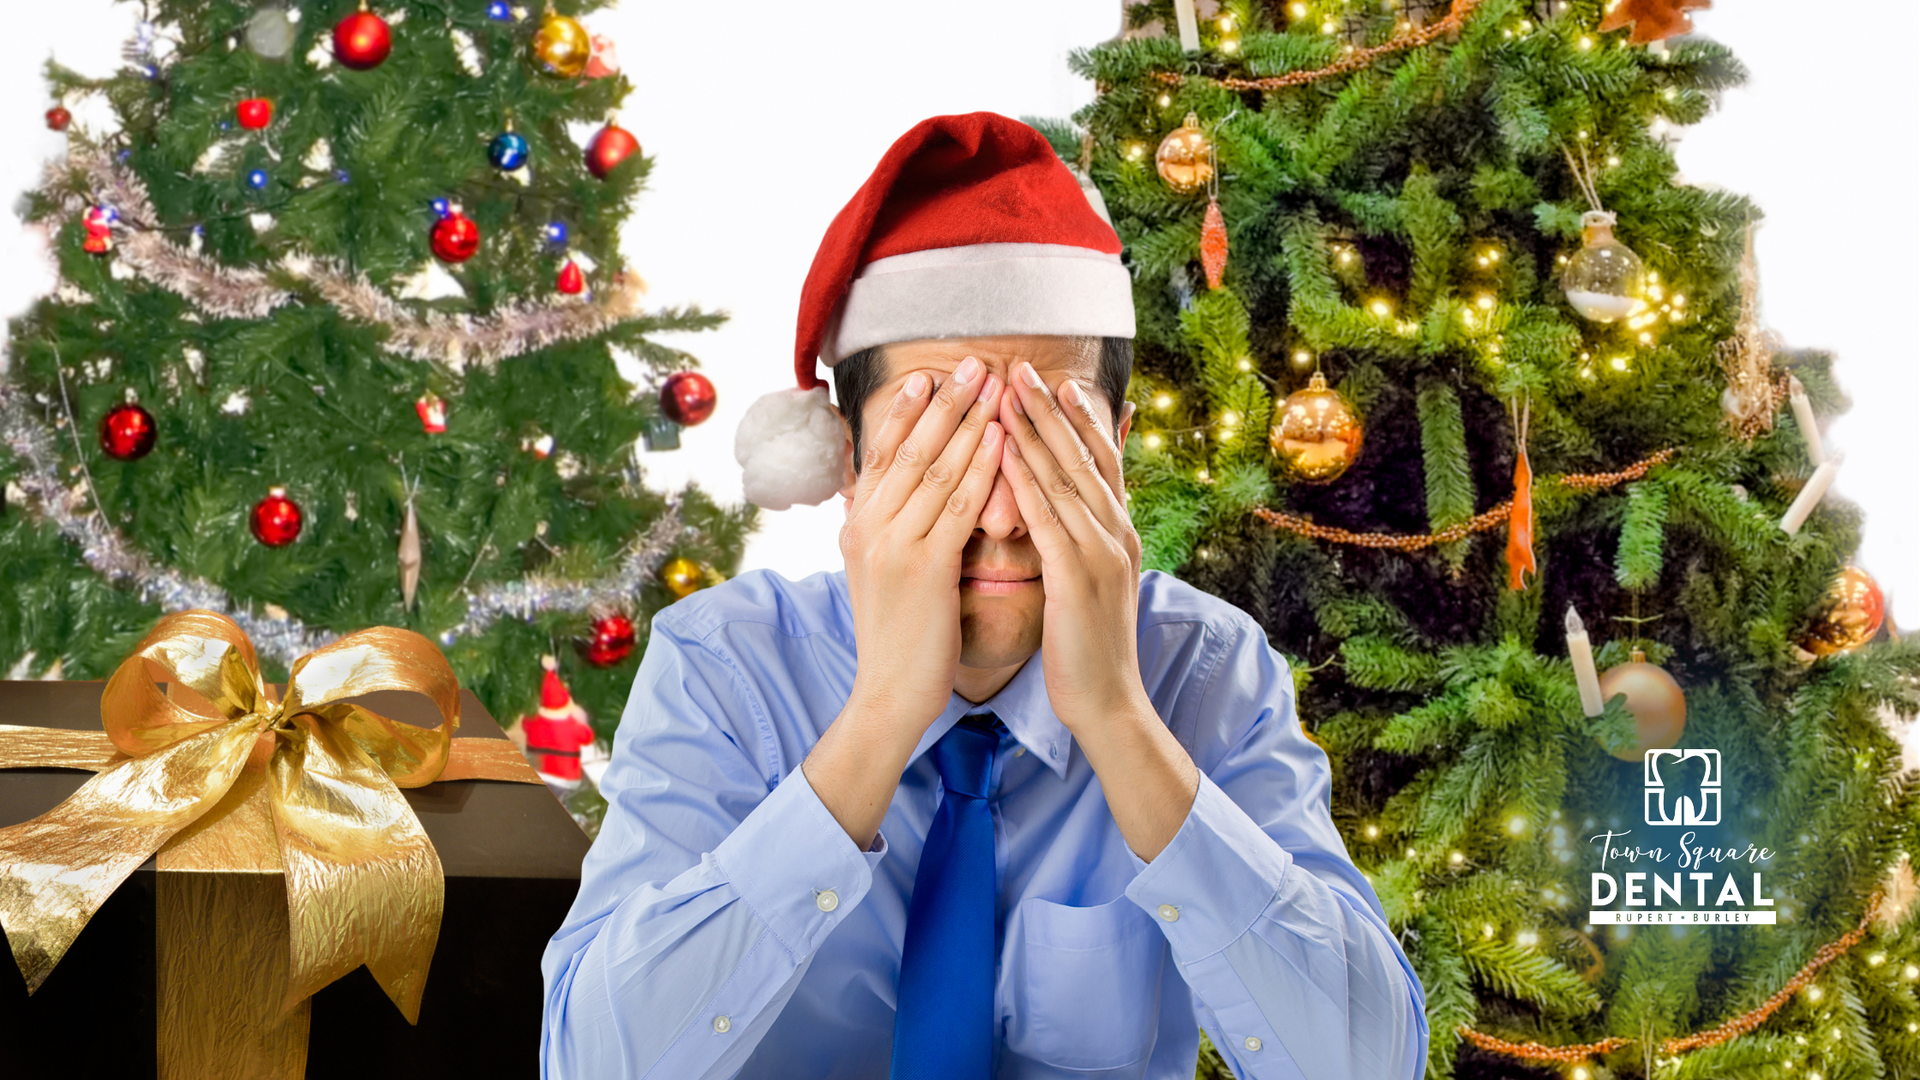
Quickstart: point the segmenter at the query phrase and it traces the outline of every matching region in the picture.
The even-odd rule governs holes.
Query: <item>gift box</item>
[[[0,961],[0,1074],[73,1078],[322,1078],[536,1076],[542,1006],[541,954],[574,899],[588,839],[523,760],[471,691],[460,690],[457,733],[441,779],[401,790],[444,873],[444,902],[411,1025],[389,968],[385,986],[359,965],[309,995],[289,991],[290,944],[287,887],[261,787],[277,781],[265,736],[217,808],[174,836],[107,896],[31,996],[20,942],[13,942],[16,962]],[[104,682],[0,682],[0,830],[52,811],[118,756],[102,730]],[[442,724],[442,708],[419,694],[386,689],[347,699],[386,720],[428,731]],[[176,682],[169,697],[204,715],[218,713]],[[264,828],[265,843],[232,843]],[[366,903],[383,903],[377,882]]]

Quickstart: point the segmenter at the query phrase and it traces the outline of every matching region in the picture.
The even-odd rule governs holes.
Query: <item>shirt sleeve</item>
[[[1204,768],[1195,802],[1176,837],[1150,864],[1140,861],[1125,894],[1156,919],[1195,998],[1197,1018],[1238,1076],[1252,1080],[1414,1080],[1424,1072],[1429,1040],[1423,987],[1388,924],[1376,894],[1350,858],[1330,816],[1330,769],[1325,754],[1300,729],[1289,668],[1256,627],[1247,627],[1227,646],[1200,704],[1196,755]]]
[[[585,859],[577,901],[544,954],[545,1002],[540,1066],[546,1080],[611,1077],[722,1080],[735,1074],[787,1002],[823,940],[866,895],[885,844],[862,853],[820,801],[799,767],[771,784],[753,761],[765,710],[726,658],[657,619],[601,785],[609,806],[599,835]]]

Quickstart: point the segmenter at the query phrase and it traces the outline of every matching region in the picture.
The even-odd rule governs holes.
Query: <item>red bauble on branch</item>
[[[596,178],[606,179],[616,167],[630,157],[640,153],[641,148],[636,137],[610,120],[594,137],[585,151],[585,165]]]
[[[73,120],[71,112],[63,106],[55,106],[46,112],[45,117],[48,128],[57,132],[65,132]]]
[[[476,223],[454,207],[434,225],[430,237],[431,248],[436,257],[447,263],[463,263],[475,254],[481,242],[480,232]]]
[[[681,371],[670,375],[663,383],[659,391],[660,409],[669,419],[684,427],[697,425],[709,417],[715,409],[716,391],[710,380],[697,372]]]
[[[263,129],[271,123],[273,112],[273,103],[265,98],[252,98],[241,101],[236,107],[236,120],[243,129],[258,130]]]
[[[368,70],[379,66],[390,54],[392,47],[391,31],[387,23],[369,11],[363,0],[360,10],[341,20],[333,30],[334,55],[344,66],[357,70]]]
[[[577,262],[569,258],[562,267],[556,278],[556,290],[563,294],[576,295],[585,292],[585,282],[584,275]]]
[[[117,406],[107,412],[101,422],[99,434],[100,445],[105,453],[116,460],[131,461],[144,457],[153,449],[157,436],[156,424],[151,414],[138,404],[126,403]]]
[[[632,621],[623,614],[611,614],[598,619],[593,624],[589,636],[580,642],[580,651],[587,661],[597,667],[610,667],[623,661],[633,652],[636,642],[636,632]]]
[[[291,543],[299,536],[303,522],[303,513],[299,505],[287,497],[284,487],[272,487],[267,496],[255,505],[250,514],[250,527],[254,536],[261,544],[271,547],[281,547]]]

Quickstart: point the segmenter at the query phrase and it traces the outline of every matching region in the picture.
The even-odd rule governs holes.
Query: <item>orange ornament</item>
[[[1200,246],[1203,266],[1209,289],[1220,289],[1228,255],[1228,238],[1223,216],[1216,200],[1211,198],[1203,222]]]
[[[1509,534],[1506,552],[1509,570],[1509,588],[1515,591],[1524,590],[1527,584],[1525,574],[1537,574],[1537,563],[1533,549],[1534,521],[1532,498],[1532,473],[1527,452],[1527,434],[1530,418],[1530,401],[1514,410],[1517,457],[1514,475],[1514,490],[1509,517]]]
[[[1693,26],[1686,11],[1711,8],[1711,0],[1620,0],[1597,27],[1603,32],[1632,27],[1631,43],[1644,44],[1691,32]]]

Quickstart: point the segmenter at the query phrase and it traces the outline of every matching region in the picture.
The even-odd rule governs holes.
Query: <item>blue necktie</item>
[[[991,1073],[994,1041],[994,954],[996,893],[993,825],[987,800],[994,751],[999,739],[992,714],[965,717],[930,749],[945,790],[926,840],[911,897],[899,977],[890,1080],[987,1080]]]

